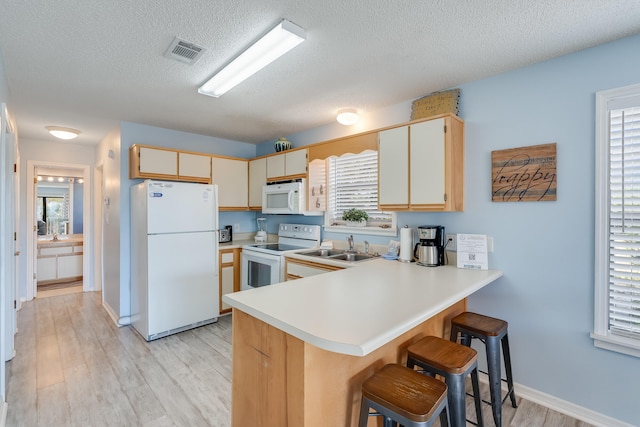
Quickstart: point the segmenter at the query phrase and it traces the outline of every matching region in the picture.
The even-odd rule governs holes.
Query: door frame
[[[92,194],[91,165],[85,164],[64,163],[35,160],[27,160],[27,201],[26,218],[27,228],[26,232],[27,242],[26,294],[24,299],[31,300],[37,295],[37,279],[33,278],[36,272],[34,266],[36,258],[36,245],[33,237],[34,227],[37,227],[35,215],[35,183],[36,175],[35,171],[37,167],[45,167],[76,169],[82,170],[84,183],[83,188],[83,220],[85,224],[83,228],[83,292],[94,290],[94,282],[92,266],[93,240],[93,218],[91,210],[92,200]]]

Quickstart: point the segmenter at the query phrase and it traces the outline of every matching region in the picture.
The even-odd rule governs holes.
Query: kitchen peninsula
[[[407,346],[426,334],[445,336],[448,329],[448,319],[466,310],[466,297],[502,276],[502,272],[495,270],[464,270],[449,266],[431,268],[380,259],[362,262],[355,267],[224,296],[224,301],[233,307],[233,361],[232,426],[349,426],[357,424],[361,383],[388,362],[404,362]]]

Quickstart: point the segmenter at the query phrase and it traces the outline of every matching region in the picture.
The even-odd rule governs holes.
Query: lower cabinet
[[[343,267],[340,267],[303,260],[286,258],[285,272],[287,281],[316,275],[343,269]]]
[[[37,264],[37,283],[41,285],[76,280],[81,280],[83,276],[83,248],[82,243],[78,244],[72,244],[64,243],[59,246],[43,247],[38,247]]]
[[[229,293],[240,291],[241,248],[231,248],[227,249],[219,249],[219,300],[220,314],[225,314],[231,312],[231,307],[222,302],[222,296]]]

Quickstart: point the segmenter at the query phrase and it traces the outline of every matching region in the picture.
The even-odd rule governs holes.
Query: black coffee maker
[[[414,254],[418,265],[434,267],[437,266],[444,265],[444,247],[445,231],[444,226],[420,226],[417,230],[418,237],[420,241],[415,245]]]

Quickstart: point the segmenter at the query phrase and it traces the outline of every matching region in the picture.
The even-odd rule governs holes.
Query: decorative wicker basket
[[[445,91],[436,92],[418,99],[413,102],[412,107],[411,120],[420,119],[446,113],[458,114],[459,106],[460,89],[453,89]]]

